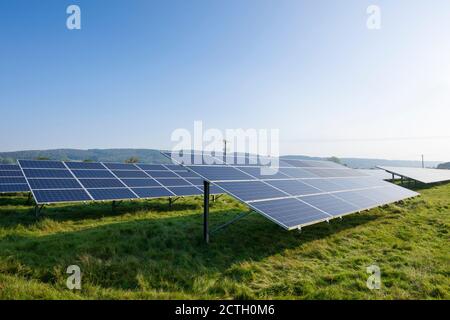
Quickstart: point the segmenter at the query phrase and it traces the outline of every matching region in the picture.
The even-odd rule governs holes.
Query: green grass
[[[167,199],[146,201],[124,202],[113,212],[109,203],[55,205],[44,208],[44,218],[36,220],[32,212],[33,207],[26,204],[26,195],[0,196],[0,299],[285,299],[450,299],[450,255],[449,251],[450,207],[450,184],[419,190],[422,196],[404,202],[367,211],[305,228],[302,233],[286,231],[257,214],[252,214],[213,236],[209,247],[202,242],[202,197],[191,197],[180,199],[169,209]],[[211,205],[211,225],[221,224],[248,209],[225,195]],[[79,265],[83,273],[82,290],[72,291],[66,288],[66,267],[74,264]],[[381,269],[382,286],[380,290],[368,290],[366,267],[376,263]]]

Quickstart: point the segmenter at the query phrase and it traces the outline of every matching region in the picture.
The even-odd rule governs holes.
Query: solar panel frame
[[[184,166],[215,186],[281,226],[289,230],[331,219],[382,205],[374,200],[356,193],[361,190],[367,190],[377,188],[387,188],[381,184],[386,182],[379,182],[380,186],[375,186],[371,184],[371,180],[363,179],[371,177],[363,173],[355,172],[351,169],[335,164],[327,165],[322,161],[317,162],[300,160],[293,165],[279,168],[288,168],[288,170],[301,169],[312,174],[307,177],[298,179],[290,177],[289,179],[262,179],[256,174],[248,174],[249,170],[245,170],[241,165],[233,165],[227,164],[211,166],[203,166],[195,164],[182,164]],[[339,204],[345,203],[348,209],[356,209],[349,212],[337,212],[335,211],[331,214],[304,201],[308,195],[294,195],[287,193],[285,197],[252,200],[248,200],[244,193],[242,195],[232,191],[227,187],[227,183],[236,184],[246,181],[258,181],[269,184],[272,182],[290,180],[297,180],[321,191],[316,195],[329,195],[332,200]],[[325,214],[322,218],[314,221],[307,222],[294,226],[284,224],[261,210],[260,202],[282,200],[294,203],[291,199],[295,199]],[[352,194],[356,194],[355,198],[366,201],[361,201],[356,205],[338,196],[341,192],[343,198],[347,198],[347,193]],[[246,175],[251,177],[249,179],[244,175],[240,175],[229,168],[242,172],[247,171]],[[409,197],[416,196],[417,193],[410,191],[403,199]],[[225,171],[231,172],[227,178],[221,175]],[[345,184],[352,187],[344,188]],[[321,182],[321,187],[316,183]],[[218,175],[217,171],[223,171]],[[281,165],[285,165],[281,160]],[[226,167],[229,169],[220,169]],[[273,184],[273,188],[277,189]],[[245,191],[248,193],[252,191]]]
[[[9,193],[28,192],[30,191],[27,183],[20,166],[13,164],[0,164],[0,193]]]
[[[398,176],[407,178],[421,182],[427,184],[442,182],[450,181],[450,170],[446,169],[417,168],[409,167],[403,167],[381,166],[377,166],[377,168],[384,170],[389,173],[394,174]]]
[[[180,165],[164,164],[153,165],[151,164],[139,164],[105,163],[101,162],[89,163],[67,161],[61,161],[62,165],[57,161],[53,161],[42,164],[39,161],[19,160],[19,165],[20,171],[27,184],[34,196],[33,189],[31,189],[28,179],[34,179],[27,174],[30,173],[39,176],[58,176],[47,178],[54,180],[61,180],[60,184],[66,179],[72,179],[78,182],[80,188],[89,195],[90,200],[70,201],[69,202],[104,201],[120,199],[115,197],[108,199],[103,196],[92,196],[92,192],[97,194],[103,190],[105,195],[113,194],[115,189],[126,189],[134,196],[125,199],[148,198],[152,197],[141,197],[135,191],[136,188],[142,194],[146,193],[151,195],[151,192],[144,192],[146,188],[162,188],[165,192],[155,192],[155,194],[162,194],[167,197],[198,195],[204,194],[202,186],[192,183],[189,178],[198,178],[200,177]],[[158,172],[167,172],[170,174],[161,174],[172,178],[153,178],[144,170],[149,168],[154,169],[158,168]],[[35,197],[37,204],[48,204],[48,202],[41,202],[39,197]],[[145,182],[140,185],[138,180],[147,181],[152,181],[148,185],[144,186]],[[24,161],[29,168],[23,169],[20,164]],[[28,170],[44,170],[37,173]],[[37,190],[57,190],[55,189],[34,189]],[[46,167],[58,167],[58,169],[50,169]],[[118,181],[110,185],[108,183],[113,181]],[[139,172],[138,177],[135,177],[137,172]],[[176,187],[171,185],[176,183]],[[72,190],[70,189],[60,189],[63,190]],[[128,176],[134,176],[129,179]]]

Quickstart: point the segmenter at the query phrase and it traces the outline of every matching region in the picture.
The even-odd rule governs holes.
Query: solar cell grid
[[[21,171],[20,166],[11,164],[0,164],[0,171],[5,171],[9,170],[14,171]]]
[[[190,170],[209,181],[229,194],[242,201],[260,213],[267,216],[284,227],[291,228],[310,224],[322,221],[327,218],[340,216],[389,202],[391,200],[395,201],[418,195],[413,192],[406,192],[400,197],[387,196],[385,182],[371,178],[365,174],[333,163],[322,161],[298,160],[289,160],[281,159],[279,171],[273,176],[262,174],[261,167],[253,166],[245,166],[227,163],[212,166],[183,164]],[[372,191],[377,188],[385,191]],[[373,198],[368,197],[373,193]]]
[[[21,171],[13,170],[7,170],[3,171],[0,171],[0,177],[19,177],[23,176],[22,172]]]
[[[85,194],[77,192],[69,194],[63,192],[60,197],[55,190],[83,190],[87,194],[92,196],[91,200],[114,200],[156,197],[195,195],[203,194],[202,179],[187,181],[184,177],[199,177],[180,165],[155,165],[137,164],[78,162],[61,162],[53,161],[42,164],[38,161],[21,161],[24,165],[32,168],[23,169],[27,178],[23,181],[31,181],[33,190],[50,191],[46,193],[40,192],[36,200],[40,203],[62,202],[66,200],[71,202],[78,193],[81,201],[86,201]],[[151,178],[150,174],[154,175],[159,180]],[[145,173],[144,169],[152,169]],[[215,188],[211,190],[214,195]]]
[[[428,184],[429,183],[435,183],[439,182],[450,181],[450,170],[442,169],[421,168],[401,167],[378,166],[378,168],[382,169],[392,174],[393,173],[398,176],[404,177],[424,183]]]

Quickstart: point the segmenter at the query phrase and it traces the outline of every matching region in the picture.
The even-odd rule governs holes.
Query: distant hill
[[[170,163],[170,160],[163,156],[158,150],[152,149],[89,149],[85,150],[77,149],[55,149],[53,150],[35,150],[8,152],[0,152],[0,163],[14,163],[18,159],[29,159],[46,158],[54,160],[70,160],[81,161],[88,160],[93,161],[116,162],[122,162],[132,157],[137,157],[141,163]],[[373,168],[378,165],[393,166],[422,167],[420,161],[395,160],[354,158],[335,158],[335,160],[351,168],[366,169]],[[313,157],[302,155],[287,155],[282,158],[290,158],[316,160],[330,159],[328,158]],[[441,162],[426,162],[426,167],[436,167]],[[449,166],[449,163],[444,163],[443,166]]]
[[[349,167],[362,169],[373,168],[379,165],[386,166],[412,167],[416,167],[421,168],[422,166],[422,161],[400,160],[373,159],[357,158],[340,158],[341,162]],[[425,161],[425,167],[431,168],[435,168],[441,162],[437,161]]]
[[[442,163],[437,166],[438,169],[450,169],[450,162],[445,162],[447,163]]]
[[[422,167],[421,161],[401,160],[372,159],[370,158],[338,158],[340,163],[347,166],[351,168],[360,169],[369,169],[374,168],[379,165],[389,166],[412,167]],[[302,155],[294,156],[293,154],[288,156],[283,156],[283,158],[291,158],[317,160],[325,159],[329,160],[330,158],[309,157]],[[426,167],[435,167],[441,162],[437,161],[426,161],[425,164]]]
[[[0,163],[12,163],[19,159],[29,159],[46,158],[54,160],[70,160],[81,161],[88,160],[93,161],[116,162],[122,162],[132,157],[137,157],[141,163],[170,163],[170,160],[163,156],[158,150],[148,149],[90,149],[86,150],[72,149],[55,149],[53,150],[35,150],[27,151],[5,152],[0,152]]]

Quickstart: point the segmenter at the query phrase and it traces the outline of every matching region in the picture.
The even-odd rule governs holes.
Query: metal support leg
[[[35,217],[38,218],[39,218],[41,210],[44,208],[44,204],[40,205],[41,206],[37,205],[35,207],[34,213],[35,211]]]
[[[203,227],[204,239],[205,243],[209,244],[209,230],[208,226],[209,210],[209,204],[210,188],[210,184],[208,181],[204,181],[204,212],[203,216],[204,220]]]
[[[27,202],[26,202],[29,206],[31,203],[32,193],[30,192],[28,195]]]
[[[227,222],[217,227],[210,231],[210,234],[213,234],[219,231],[236,222],[244,218],[253,212],[251,211],[247,212],[245,212],[239,215]]]
[[[216,198],[215,195],[212,195],[212,202],[215,202]]]
[[[173,202],[171,197],[168,198],[169,202],[169,206],[171,209],[172,205]]]

